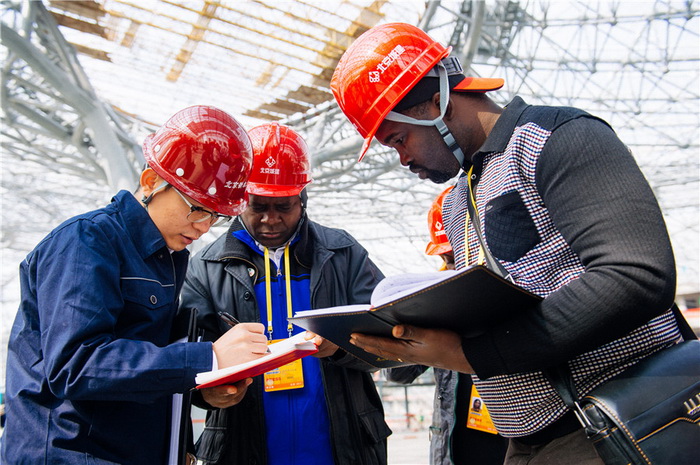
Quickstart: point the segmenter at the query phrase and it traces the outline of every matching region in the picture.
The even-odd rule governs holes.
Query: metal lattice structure
[[[396,154],[375,144],[362,163],[355,163],[361,140],[334,104],[328,85],[335,64],[352,40],[375,24],[394,20],[421,25],[435,40],[451,45],[470,74],[505,78],[506,86],[492,97],[503,106],[516,94],[530,103],[578,106],[607,120],[631,149],[658,196],[672,236],[679,269],[679,291],[698,292],[700,132],[700,9],[694,1],[602,2],[484,1],[298,0],[289,2],[204,0],[198,2],[95,0],[66,2],[2,1],[2,201],[2,321],[9,321],[17,306],[17,264],[36,242],[61,221],[73,215],[105,204],[117,188],[133,189],[142,159],[140,144],[144,135],[180,108],[197,103],[215,104],[239,118],[248,128],[273,119],[292,126],[304,134],[313,150],[309,213],[318,222],[347,229],[364,244],[386,274],[430,269],[437,264],[422,254],[428,237],[424,216],[433,198],[444,188],[416,178],[399,164]]]

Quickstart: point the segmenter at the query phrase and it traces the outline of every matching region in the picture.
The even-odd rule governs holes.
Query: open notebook
[[[379,368],[398,366],[403,363],[384,359],[368,353],[349,343],[350,334],[354,332],[391,337],[391,328],[400,323],[427,328],[439,328],[450,329],[465,337],[478,335],[487,328],[519,312],[526,311],[540,302],[541,298],[511,283],[483,266],[473,266],[463,270],[399,275],[386,278],[379,283],[372,294],[370,304],[342,306],[296,312],[290,321],[294,324],[320,335],[356,356]]]

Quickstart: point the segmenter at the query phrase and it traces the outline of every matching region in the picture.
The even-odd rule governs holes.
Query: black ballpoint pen
[[[232,327],[240,323],[237,319],[230,314],[226,312],[221,311],[217,313],[223,321],[231,327]]]
[[[217,313],[223,321],[231,327],[233,327],[241,322],[237,320],[237,319],[230,314],[226,312],[221,311]],[[268,346],[266,353],[271,353],[271,352]]]

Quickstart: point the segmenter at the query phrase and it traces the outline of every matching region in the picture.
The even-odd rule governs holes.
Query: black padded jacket
[[[384,419],[383,407],[371,375],[376,369],[340,349],[334,356],[322,359],[322,374],[331,428],[332,447],[336,465],[381,465],[387,463],[386,438],[392,433]],[[214,340],[228,328],[218,319],[217,312],[225,310],[242,321],[259,321],[260,317],[253,287],[255,275],[262,265],[259,257],[244,244],[232,236],[231,232],[242,227],[237,219],[228,232],[206,247],[191,261],[182,295],[182,306],[198,309],[198,325],[206,330],[205,339]],[[346,231],[325,227],[305,219],[300,230],[300,240],[292,246],[291,251],[297,264],[310,268],[311,301],[313,308],[368,303],[372,290],[384,276],[369,258],[366,250]],[[198,459],[207,464],[231,464],[262,465],[267,464],[261,379],[254,380],[242,402],[228,409],[213,409],[208,412],[205,428],[196,445]],[[200,398],[192,401],[201,407],[209,407]]]

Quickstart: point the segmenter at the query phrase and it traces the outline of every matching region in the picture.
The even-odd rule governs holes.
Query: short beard
[[[443,184],[459,174],[460,170],[460,167],[456,159],[450,151],[445,147],[445,151],[440,155],[444,157],[441,163],[431,169],[422,166],[420,167],[426,174],[426,178],[437,184]]]
[[[427,178],[434,183],[438,184],[442,184],[452,179],[455,175],[443,171],[435,170],[424,170],[427,174]]]

